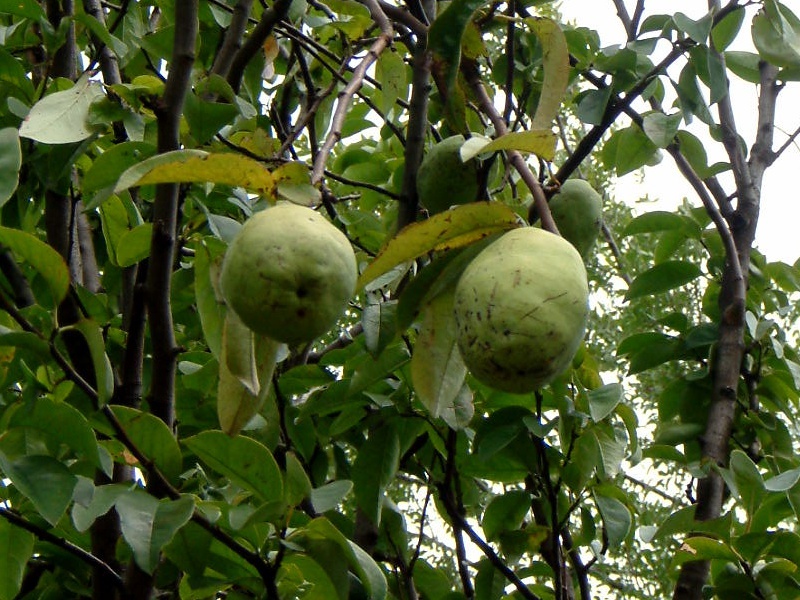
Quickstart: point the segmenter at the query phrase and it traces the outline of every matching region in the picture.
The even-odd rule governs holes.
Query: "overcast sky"
[[[800,258],[800,185],[797,180],[800,176],[800,147],[796,144],[788,149],[768,171],[765,178],[756,244],[769,260],[780,260],[793,263]],[[686,197],[699,205],[699,200],[688,185],[676,175],[675,165],[667,154],[659,166],[647,169],[642,188],[638,183],[638,174],[625,175],[617,180],[615,196],[619,199],[628,196],[635,200],[646,191],[650,197],[659,198],[665,207],[674,206]],[[614,45],[624,41],[624,33],[611,0],[562,0],[561,11],[567,20],[599,30],[603,45]],[[756,112],[756,88],[732,75],[732,99],[738,127],[748,144],[752,144]],[[783,144],[789,134],[800,127],[800,82],[792,82],[779,94],[776,138],[776,147]],[[706,3],[695,0],[647,0],[648,14],[683,12],[692,18],[704,15]],[[736,49],[753,50],[749,30],[749,17],[742,28]],[[726,160],[719,144],[710,142],[707,147],[711,161]],[[785,4],[800,15],[800,0],[784,0]],[[699,136],[704,134],[703,129],[692,127],[692,132]],[[632,7],[635,3],[629,0],[627,4]],[[719,151],[711,155],[712,148]]]

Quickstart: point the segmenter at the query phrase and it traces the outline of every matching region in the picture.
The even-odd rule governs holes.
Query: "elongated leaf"
[[[336,508],[353,488],[353,482],[348,480],[337,480],[311,490],[310,495],[311,501],[316,512],[323,513]]]
[[[570,66],[569,61],[569,52],[566,39],[558,23],[548,18],[529,18],[524,21],[532,29],[539,39],[543,53],[543,66],[544,74],[541,93],[531,126],[531,130],[547,129],[551,126],[561,106],[569,81]]]
[[[90,80],[88,75],[84,75],[70,89],[48,95],[34,105],[20,127],[19,136],[50,144],[64,144],[82,141],[96,133],[87,121],[91,104],[104,96],[100,85]]]
[[[206,182],[243,187],[249,191],[274,198],[276,193],[274,178],[261,162],[239,154],[227,153],[211,154],[196,150],[181,150],[158,155],[143,161],[125,171],[120,177],[114,190],[116,194],[130,187],[161,183],[175,183]]]
[[[217,399],[217,412],[221,429],[229,435],[237,435],[242,429],[262,408],[270,390],[270,384],[275,367],[278,353],[283,344],[269,338],[255,334],[244,326],[231,309],[226,312],[221,343],[222,345],[219,362],[219,379]]]
[[[182,460],[180,449],[176,440],[169,428],[162,420],[155,416],[129,407],[115,405],[111,407],[114,413],[135,445],[151,460],[167,478],[174,481],[181,472]]]
[[[738,563],[740,558],[730,545],[720,540],[703,537],[690,537],[685,540],[674,558],[674,564],[681,564],[688,561],[719,559]]]
[[[444,94],[449,97],[454,88],[461,57],[461,40],[468,23],[473,13],[483,4],[483,0],[454,0],[447,7],[432,23],[428,33],[428,49],[433,53],[434,65],[433,69],[444,86]]]
[[[26,564],[33,554],[35,538],[33,534],[14,525],[5,519],[0,518],[0,600],[12,600],[18,597],[24,574]]]
[[[796,468],[784,472],[765,481],[764,486],[768,491],[779,492],[787,491],[795,486],[800,480],[800,468]]]
[[[384,491],[392,480],[397,470],[399,462],[399,437],[397,429],[391,422],[381,427],[371,431],[368,439],[360,448],[352,469],[352,476],[357,504],[375,525],[379,525]]]
[[[63,515],[72,499],[74,490],[78,480],[63,463],[49,456],[43,455],[26,455],[11,461],[0,451],[0,469],[19,491],[31,501],[38,511],[51,525],[55,526]]]
[[[36,21],[46,19],[46,15],[43,8],[39,4],[33,0],[0,0],[0,12],[11,15],[18,15]]]
[[[397,333],[396,321],[398,304],[396,300],[389,300],[379,303],[369,304],[362,310],[362,321],[366,348],[370,354],[377,358],[380,354],[394,339]]]
[[[637,276],[630,285],[624,299],[629,300],[644,296],[657,294],[677,288],[690,282],[702,275],[702,271],[696,264],[683,261],[668,261],[657,265]]]
[[[470,401],[467,411],[459,403],[467,372],[457,346],[457,329],[453,313],[453,290],[438,296],[423,308],[421,328],[417,337],[411,361],[411,377],[417,397],[427,409],[433,418],[443,418],[451,427],[458,428],[463,427],[472,417],[472,406]]]
[[[472,136],[462,147],[460,153],[463,161],[467,161],[481,153],[503,150],[514,150],[533,153],[542,158],[549,161],[554,158],[557,136],[548,129],[536,129],[519,132],[510,132],[493,140],[479,136]]]
[[[601,421],[613,412],[619,403],[622,401],[624,393],[623,387],[617,383],[612,383],[588,392],[590,413],[592,419],[596,422]]]
[[[148,573],[152,573],[158,565],[161,550],[174,536],[177,531],[188,522],[194,510],[194,499],[188,495],[176,500],[164,499],[160,501],[143,491],[134,490],[117,498],[116,507],[120,517],[120,524],[123,536],[133,552],[137,565]]]
[[[79,455],[101,468],[101,463],[97,443],[93,429],[85,417],[76,409],[66,402],[60,402],[45,396],[28,405],[17,405],[9,411],[8,429],[16,427],[23,427],[37,430],[55,442],[66,445]]]
[[[22,162],[22,155],[18,131],[14,128],[5,128],[0,130],[0,208],[12,197],[17,187],[19,178],[19,172]]]
[[[63,330],[76,330],[83,336],[88,346],[95,373],[95,387],[101,404],[106,404],[111,398],[114,392],[114,376],[110,361],[105,351],[105,341],[99,325],[90,319],[83,319]]]
[[[615,547],[621,544],[627,537],[632,525],[632,517],[630,511],[627,506],[617,499],[613,497],[596,494],[594,497],[601,515],[608,540],[609,546]]]
[[[254,493],[262,502],[271,502],[280,501],[283,497],[283,483],[281,473],[270,451],[262,444],[254,439],[242,436],[231,437],[220,431],[206,431],[183,441],[185,445],[210,467],[244,489]]]
[[[130,491],[130,485],[124,484],[109,484],[95,487],[91,500],[85,506],[76,502],[73,506],[71,512],[72,521],[78,531],[83,532],[89,529],[96,519],[107,513],[115,504],[118,498]]]
[[[763,9],[753,18],[752,27],[752,38],[755,46],[763,59],[777,66],[784,67],[800,67],[800,19],[785,6],[774,0],[765,0]]]
[[[222,299],[217,296],[216,287],[223,250],[220,243],[212,238],[206,238],[196,248],[194,267],[195,277],[194,282],[195,296],[198,313],[206,342],[215,358],[220,359],[222,343],[222,335],[226,310]]]
[[[517,215],[504,204],[491,202],[478,202],[461,206],[433,216],[425,221],[409,225],[398,233],[381,251],[360,276],[357,287],[360,288],[399,265],[435,250],[451,249],[472,243],[497,232],[515,228],[520,224]]]
[[[46,281],[51,291],[54,303],[59,304],[65,297],[69,286],[70,278],[68,269],[64,260],[59,253],[50,246],[32,235],[20,230],[0,226],[0,246],[4,246],[11,250],[14,255],[31,265]]]
[[[358,576],[371,600],[382,600],[387,597],[388,590],[387,583],[382,571],[371,557],[357,545],[349,540],[329,521],[322,516],[313,520],[297,530],[287,539],[304,547],[309,547],[320,541],[328,541],[333,543],[353,572]]]
[[[650,211],[634,218],[629,222],[623,230],[622,235],[627,236],[639,234],[666,231],[683,230],[690,234],[698,240],[701,232],[697,223],[687,217],[670,212],[664,211]]]

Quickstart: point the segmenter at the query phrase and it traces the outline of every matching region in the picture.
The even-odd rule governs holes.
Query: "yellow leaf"
[[[507,206],[498,202],[478,202],[460,206],[433,216],[427,220],[409,225],[400,231],[381,251],[362,273],[357,285],[358,289],[403,263],[412,260],[437,249],[452,249],[466,245],[491,234],[515,228],[521,225],[518,216]]]
[[[461,159],[466,161],[481,153],[492,152],[500,150],[514,150],[533,153],[545,160],[550,161],[554,158],[557,137],[550,129],[538,129],[525,131],[508,133],[493,140],[479,136],[473,136],[461,147]]]
[[[532,130],[549,128],[557,114],[566,91],[568,85],[570,68],[567,42],[563,32],[555,21],[547,18],[529,18],[525,20],[540,40],[543,50],[543,64],[544,74],[540,99],[531,126]]]

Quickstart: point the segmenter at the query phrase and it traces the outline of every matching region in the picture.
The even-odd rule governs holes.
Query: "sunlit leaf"
[[[492,140],[478,136],[473,136],[465,142],[461,149],[462,160],[466,161],[482,153],[494,152],[500,150],[514,150],[533,153],[546,160],[553,160],[557,139],[556,135],[548,129],[539,129],[519,132],[511,132]]]
[[[687,561],[692,561],[718,559],[738,563],[739,557],[736,552],[727,544],[723,541],[706,537],[690,537],[685,540],[674,557],[674,564],[681,564]]]
[[[501,231],[515,228],[520,224],[518,216],[504,204],[491,202],[479,202],[460,206],[433,216],[427,220],[409,225],[398,233],[381,251],[362,273],[356,286],[360,288],[402,263],[412,260],[434,250],[449,249],[469,244]]]
[[[105,97],[99,84],[90,80],[88,75],[84,75],[70,89],[48,95],[34,105],[20,127],[19,136],[50,144],[63,144],[81,141],[92,136],[96,132],[87,122],[90,107],[93,102]]]
[[[249,191],[271,197],[275,196],[275,182],[269,170],[260,162],[239,154],[229,153],[211,154],[198,150],[179,150],[158,155],[145,160],[126,170],[120,177],[114,190],[116,194],[130,187],[161,183],[179,183],[204,182],[243,187]]]

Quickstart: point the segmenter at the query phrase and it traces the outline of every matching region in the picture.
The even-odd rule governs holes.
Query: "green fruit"
[[[431,214],[442,212],[454,205],[460,205],[475,201],[478,195],[477,164],[476,160],[462,161],[459,152],[466,139],[461,135],[457,135],[445,139],[433,146],[424,157],[417,172],[417,192],[420,204]]]
[[[570,179],[563,184],[558,193],[553,196],[549,204],[552,216],[562,236],[576,247],[583,258],[587,258],[595,243],[601,228],[602,220],[602,198],[585,180],[575,179]]]
[[[582,259],[573,246],[561,237],[537,228],[526,227],[510,231],[487,247],[468,265],[456,286],[454,301],[458,346],[465,364],[477,379],[495,389],[516,393],[528,392],[545,385],[568,367],[583,339],[588,313],[588,291],[587,276]]]
[[[292,344],[310,341],[330,329],[341,315],[354,292],[357,276],[356,258],[347,237],[315,210],[286,202],[256,214],[247,221],[231,243],[224,258],[220,278],[221,290],[227,304],[251,330],[279,341]]]

